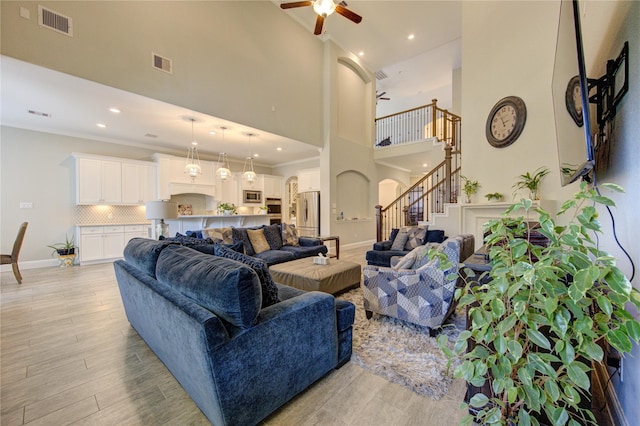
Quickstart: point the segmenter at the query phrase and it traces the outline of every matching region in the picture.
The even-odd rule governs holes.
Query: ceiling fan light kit
[[[332,0],[314,0],[312,1],[302,1],[282,3],[279,5],[283,9],[287,9],[301,7],[312,6],[314,11],[317,15],[314,31],[315,36],[321,34],[325,18],[335,12],[357,24],[362,21],[362,17],[346,8],[346,3],[343,1],[337,4]]]

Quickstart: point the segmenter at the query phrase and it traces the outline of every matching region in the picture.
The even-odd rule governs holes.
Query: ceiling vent
[[[153,61],[152,66],[156,69],[172,74],[172,60],[168,58],[166,58],[154,53],[152,53],[152,59]]]
[[[388,78],[388,76],[383,70],[379,70],[375,72],[375,76],[377,80],[382,80]]]
[[[73,36],[73,27],[71,18],[48,9],[38,4],[38,15],[39,25],[63,34],[69,36]]]

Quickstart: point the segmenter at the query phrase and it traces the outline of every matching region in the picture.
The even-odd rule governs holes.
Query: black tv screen
[[[565,186],[583,177],[587,176],[594,166],[594,150],[592,141],[589,103],[588,82],[585,67],[580,21],[580,17],[577,0],[561,0],[560,5],[560,10],[552,87],[558,156],[561,180],[561,184]]]

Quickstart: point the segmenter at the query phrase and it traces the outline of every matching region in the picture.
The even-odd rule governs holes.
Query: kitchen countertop
[[[150,222],[111,222],[109,223],[88,223],[76,224],[77,227],[84,227],[105,226],[114,226],[135,225],[152,225],[152,223]]]

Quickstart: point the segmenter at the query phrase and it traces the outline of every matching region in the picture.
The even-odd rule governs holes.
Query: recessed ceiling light
[[[429,165],[427,163],[423,163],[422,166],[423,167],[425,168]]]
[[[100,123],[96,123],[96,126],[102,128],[106,128],[107,126],[106,124]]]
[[[259,155],[258,153],[254,153],[253,156],[254,157],[256,158],[260,156]]]
[[[110,108],[109,111],[113,113],[117,113],[115,114],[122,112],[117,108]]]
[[[277,147],[276,150],[278,151],[282,151],[282,148],[281,147]]]
[[[357,54],[360,56],[364,56],[364,51],[361,51]]]
[[[216,135],[216,132],[212,130],[210,130],[209,133],[211,135]]]
[[[416,37],[415,36],[414,34],[409,34],[407,38],[409,39],[407,40],[412,40]]]

